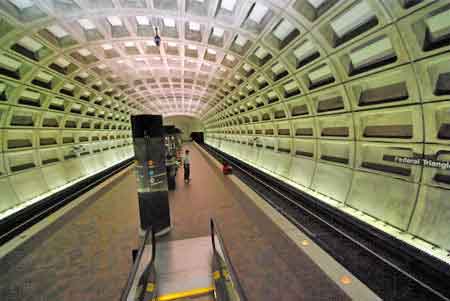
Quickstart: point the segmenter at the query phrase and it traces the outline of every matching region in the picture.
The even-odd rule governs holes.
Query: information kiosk
[[[164,138],[164,133],[161,115],[135,115],[131,117],[133,141],[135,154],[135,171],[137,180],[141,229],[143,233],[152,226],[157,236],[168,232],[171,227],[168,193],[166,167],[166,162]]]

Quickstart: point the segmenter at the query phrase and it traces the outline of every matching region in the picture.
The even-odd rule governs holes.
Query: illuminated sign
[[[397,163],[399,163],[411,165],[420,165],[424,167],[435,168],[446,170],[450,170],[450,162],[448,161],[441,161],[437,160],[418,157],[405,157],[395,156],[393,160]]]

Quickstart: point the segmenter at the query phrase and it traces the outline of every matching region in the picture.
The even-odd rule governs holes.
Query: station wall
[[[134,155],[130,132],[129,116],[133,110],[128,105],[124,96],[119,94],[104,81],[96,79],[95,75],[86,73],[86,77],[79,77],[80,69],[75,63],[67,61],[63,58],[58,60],[59,55],[54,45],[37,37],[25,37],[19,40],[14,39],[3,40],[0,53],[0,219],[38,199],[79,180],[112,166]],[[7,28],[8,23],[2,19],[1,29]],[[12,25],[9,29],[14,34]]]
[[[189,116],[169,116],[164,118],[164,124],[170,125],[174,125],[181,130],[182,130],[182,138],[185,142],[186,141],[190,139],[190,134],[193,132],[200,132],[204,131],[204,127],[202,123],[198,118]]]
[[[450,90],[449,86],[450,62],[450,4],[446,1],[347,1],[348,5],[342,5],[313,20],[310,32],[293,39],[280,52],[272,51],[268,32],[266,39],[268,59],[261,61],[255,52],[249,51],[246,64],[237,67],[239,76],[234,84],[237,88],[212,110],[205,120],[206,143],[296,185],[304,191],[321,196],[323,200],[331,200],[343,208],[349,208],[373,219],[374,223],[384,223],[398,230],[399,235],[404,233],[447,254],[450,249],[450,170],[411,165],[395,162],[395,156],[428,158],[440,161],[450,161]],[[368,20],[359,22],[339,36],[330,24],[336,25],[345,13],[359,5],[368,5],[366,9],[357,7]]]

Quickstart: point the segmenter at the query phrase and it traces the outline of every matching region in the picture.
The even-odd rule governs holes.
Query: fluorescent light
[[[242,47],[247,43],[248,39],[247,39],[241,35],[238,35],[235,41],[236,44]]]
[[[91,30],[96,28],[95,26],[90,20],[86,19],[79,19],[78,22],[83,28],[83,29],[87,30]]]
[[[195,22],[189,22],[189,29],[192,31],[200,31],[200,24]]]
[[[136,20],[139,25],[150,25],[150,21],[148,17],[146,16],[136,16]]]
[[[233,11],[236,4],[237,0],[222,0],[221,4],[221,8],[229,11]]]
[[[214,55],[217,53],[215,50],[211,49],[207,49],[207,52]]]
[[[63,38],[67,36],[68,36],[68,34],[63,28],[58,25],[53,25],[46,28],[52,35],[59,39]]]
[[[195,50],[198,48],[194,45],[188,44],[187,48],[190,50]]]
[[[249,19],[259,24],[267,13],[269,9],[263,5],[258,3],[255,3],[255,4],[251,12],[250,11]]]
[[[224,29],[216,27],[214,27],[213,30],[212,35],[216,37],[223,37],[224,33]]]
[[[295,30],[295,28],[292,24],[285,20],[282,21],[282,22],[278,24],[278,26],[274,29],[273,34],[273,35],[281,41],[283,41],[291,32]]]
[[[163,20],[164,26],[169,27],[175,27],[175,20],[170,18],[163,18]]]
[[[120,18],[116,16],[111,16],[107,17],[108,22],[113,26],[122,26],[122,22]]]
[[[177,44],[173,42],[169,42],[167,43],[169,47],[176,47],[177,45]]]
[[[102,47],[104,50],[112,50],[113,48],[112,44],[103,44]]]
[[[91,53],[88,49],[84,48],[80,49],[79,48],[78,52],[81,56],[86,57],[91,55]]]
[[[135,43],[131,41],[128,41],[124,43],[125,47],[129,48],[130,47],[135,47]]]

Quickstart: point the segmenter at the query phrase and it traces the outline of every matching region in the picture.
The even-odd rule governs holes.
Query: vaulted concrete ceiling
[[[229,0],[33,0],[7,0],[1,2],[0,7],[5,16],[4,33],[9,37],[17,37],[9,40],[27,49],[27,53],[42,65],[70,67],[63,75],[75,79],[90,77],[89,85],[101,80],[101,89],[111,89],[113,95],[124,98],[134,111],[160,113],[167,115],[178,114],[201,116],[230,93],[239,81],[243,80],[249,71],[258,68],[258,63],[278,56],[288,43],[311,32],[313,21],[336,1],[310,0],[245,1]],[[309,46],[325,51],[326,47],[322,42],[311,37]],[[159,30],[162,40],[161,46],[157,47],[154,42],[155,28]],[[359,7],[360,13],[371,16],[366,7]],[[348,25],[340,24],[340,29]]]

